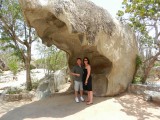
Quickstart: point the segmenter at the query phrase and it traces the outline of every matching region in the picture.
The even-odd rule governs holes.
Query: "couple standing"
[[[91,68],[89,60],[86,56],[83,60],[84,67],[83,65],[82,67],[82,62],[81,58],[77,58],[77,65],[74,66],[71,73],[74,77],[74,82],[75,96],[75,100],[78,104],[79,100],[78,96],[78,92],[80,89],[80,97],[81,101],[84,101],[83,94],[83,90],[88,92],[86,93],[88,94],[86,102],[87,102],[86,104],[88,105],[93,103],[93,99],[92,84],[91,72]]]

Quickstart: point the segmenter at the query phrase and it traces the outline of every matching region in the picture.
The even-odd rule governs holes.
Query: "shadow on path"
[[[136,120],[150,120],[150,118],[155,117],[153,118],[158,119],[160,120],[160,109],[160,105],[153,103],[144,101],[142,96],[125,93],[126,94],[124,94],[120,96],[116,97],[117,102],[122,105],[123,109],[120,110],[124,112],[128,115],[130,116],[134,116],[138,119]],[[155,108],[156,110],[157,108],[156,112],[157,111],[159,110],[159,113],[155,113]]]
[[[133,120],[146,120],[144,119],[153,120],[158,120],[159,117],[160,119],[160,107],[152,103],[144,102],[140,96],[137,96],[128,94],[124,94],[120,96],[112,97],[94,97],[94,104],[89,106],[84,103],[85,102],[75,103],[73,94],[68,94],[70,95],[55,95],[52,97],[44,99],[40,101],[36,101],[29,104],[24,105],[20,107],[18,107],[8,112],[1,117],[0,120],[29,120],[36,119],[40,120],[50,119],[55,120],[63,118],[66,120],[68,118],[69,120],[73,119],[80,120],[86,120],[90,118],[93,120],[118,120],[122,117],[123,120],[128,120],[130,117]]]
[[[0,120],[22,120],[26,118],[39,118],[43,117],[54,118],[63,118],[67,116],[72,115],[87,108],[88,107],[92,106],[90,105],[86,105],[85,102],[75,103],[73,95],[55,95],[55,96],[38,101],[36,101],[32,103],[25,105],[22,106],[14,109],[8,112],[1,117]],[[106,100],[109,98],[105,97],[107,98],[96,98],[95,97],[93,106],[94,105],[102,101],[102,100]]]

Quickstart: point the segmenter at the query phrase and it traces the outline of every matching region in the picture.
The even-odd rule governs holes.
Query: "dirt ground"
[[[86,105],[85,102],[75,103],[73,94],[66,95],[62,94],[57,94],[51,97],[38,101],[30,101],[10,102],[6,103],[1,101],[0,104],[0,120],[160,120],[160,105],[148,102],[143,101],[142,97],[127,93],[120,96],[114,97],[94,97],[94,103],[91,105]]]

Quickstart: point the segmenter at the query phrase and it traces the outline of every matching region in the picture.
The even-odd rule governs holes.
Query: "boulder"
[[[138,52],[136,40],[134,34],[128,26],[122,24],[111,16],[107,11],[97,6],[90,1],[86,0],[24,0],[19,0],[19,2],[23,11],[25,19],[29,27],[34,27],[37,32],[38,36],[42,39],[43,44],[50,46],[54,44],[60,49],[68,53],[67,55],[68,59],[68,63],[70,70],[74,65],[77,57],[88,57],[91,61],[92,72],[93,80],[93,87],[94,95],[99,96],[113,96],[123,92],[127,89],[128,84],[132,81],[135,70],[135,63],[136,56]]]
[[[144,100],[148,101],[152,101],[160,104],[160,92],[152,91],[147,90],[145,91],[144,92],[144,97],[143,95],[144,99]]]
[[[67,81],[66,82],[67,78],[66,80],[67,72],[67,70],[65,69],[61,69],[63,70],[58,70],[54,73],[50,75],[46,76],[44,76],[46,77],[42,79],[38,86],[37,91],[36,89],[36,93],[35,95],[37,99],[42,99],[49,96],[54,93],[59,91],[59,90],[63,89],[64,85]]]
[[[49,85],[50,81],[49,77],[46,77],[46,78],[42,80],[38,86],[38,87],[35,94],[36,99],[42,99],[49,96],[50,94],[51,96],[51,90],[50,92]]]
[[[61,89],[63,89],[63,86],[66,82],[67,84],[67,70],[65,69],[60,69],[62,70],[57,70],[54,74],[54,82],[55,90],[58,91]]]

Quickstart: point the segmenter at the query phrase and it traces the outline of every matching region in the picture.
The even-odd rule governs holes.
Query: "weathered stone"
[[[6,95],[2,95],[4,96],[2,97],[4,101],[13,102],[14,101],[18,101],[22,99],[22,95],[20,94],[4,94]]]
[[[54,78],[55,90],[60,91],[58,90],[63,89],[63,86],[66,82],[67,84],[67,77],[66,79],[67,74],[66,69],[61,69],[63,70],[57,70],[54,74]]]
[[[136,94],[143,95],[144,93],[144,91],[148,90],[146,91],[151,91],[160,92],[160,87],[158,86],[147,85],[141,84],[130,84],[128,87],[128,92]]]
[[[49,86],[49,81],[50,83],[49,79],[45,79],[41,82],[40,83],[36,91],[35,97],[37,98],[35,99],[42,99],[50,95],[51,93],[51,92],[48,86]]]
[[[59,90],[63,89],[63,85],[67,82],[66,79],[67,73],[66,69],[61,69],[63,70],[57,70],[54,74],[46,76],[46,77],[42,79],[36,91],[36,98],[38,99],[42,99],[54,93],[59,91]]]
[[[144,100],[149,102],[152,101],[152,97],[150,95],[146,94],[144,94],[143,97]]]
[[[22,90],[15,87],[7,87],[9,88],[5,88],[1,94],[2,95],[2,99],[5,101],[17,101],[22,99],[22,95],[20,93],[21,91]]]
[[[128,87],[128,92],[141,95],[144,94],[144,90],[145,91],[147,86],[146,85],[138,84],[130,84]]]
[[[55,45],[68,53],[68,60],[69,68],[72,68],[75,63],[77,57],[83,57],[87,56],[91,61],[92,72],[93,78],[93,91],[96,96],[112,96],[120,93],[125,91],[128,85],[132,81],[135,68],[135,60],[137,52],[137,44],[134,35],[129,27],[123,25],[119,22],[111,17],[111,15],[105,10],[97,6],[91,2],[86,0],[24,0],[19,0],[21,6],[26,20],[29,26],[36,28],[37,33],[42,40],[44,44],[48,46]]]
[[[153,91],[147,90],[145,91],[144,92],[144,98],[148,98],[147,97],[149,98],[148,101],[152,101],[158,103],[160,103],[160,92]]]
[[[24,100],[28,100],[32,101],[32,100],[34,96],[34,95],[28,92],[26,93],[21,93],[23,101]]]

